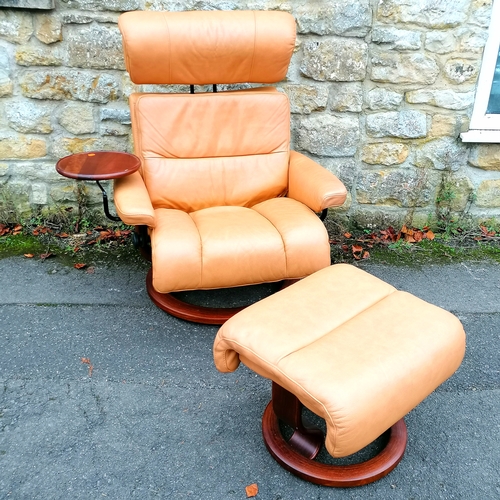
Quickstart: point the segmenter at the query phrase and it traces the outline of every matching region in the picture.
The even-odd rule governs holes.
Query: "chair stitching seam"
[[[285,269],[286,275],[288,278],[288,262],[286,246],[285,241],[281,233],[277,227],[269,218],[265,216],[257,210],[255,210],[252,206],[251,209],[258,213],[261,216],[267,220],[275,229],[279,235],[282,241],[284,251],[285,255]]]

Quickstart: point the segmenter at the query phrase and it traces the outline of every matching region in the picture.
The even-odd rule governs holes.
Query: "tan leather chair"
[[[344,203],[347,190],[335,176],[302,154],[290,150],[290,117],[289,100],[285,94],[270,86],[218,92],[214,84],[272,83],[284,80],[295,45],[295,20],[285,12],[223,11],[195,12],[127,12],[120,17],[119,26],[123,37],[126,67],[135,84],[174,84],[195,85],[214,85],[214,92],[187,93],[135,93],[129,96],[135,153],[143,164],[138,172],[115,181],[114,200],[118,214],[125,223],[147,228],[151,243],[152,270],[148,276],[148,292],[157,305],[174,315],[190,320],[219,324],[234,312],[215,312],[180,302],[169,293],[177,291],[224,288],[301,278],[330,265],[330,250],[327,232],[317,213]]]

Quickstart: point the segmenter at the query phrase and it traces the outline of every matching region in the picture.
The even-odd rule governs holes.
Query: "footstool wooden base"
[[[321,485],[342,487],[363,485],[383,477],[396,467],[405,452],[407,435],[403,417],[444,381],[452,375],[461,363],[465,349],[465,335],[460,321],[448,312],[401,291],[353,266],[339,264],[320,271],[240,312],[227,321],[218,332],[214,345],[214,360],[217,368],[224,372],[234,371],[241,361],[257,373],[273,381],[272,401],[265,410],[262,423],[264,442],[271,455],[286,469],[304,479]],[[363,463],[348,465],[330,465],[319,463],[315,458],[323,444],[334,458],[348,456],[357,452],[386,432],[388,436],[387,444],[376,456]],[[324,440],[321,431],[309,428],[302,422],[302,404],[326,421],[326,435]],[[288,442],[281,434],[279,421],[291,426],[294,432]]]
[[[373,482],[385,476],[395,468],[401,460],[405,452],[407,441],[407,431],[404,419],[401,419],[386,431],[387,442],[382,450],[374,457],[364,462],[346,465],[327,465],[314,460],[319,452],[324,442],[324,436],[322,430],[306,425],[302,419],[302,405],[295,395],[273,382],[272,389],[272,400],[265,409],[262,420],[262,427],[263,439],[267,449],[273,457],[282,467],[305,480],[317,484],[334,487],[348,487],[359,486]],[[280,429],[280,421],[287,424],[295,430],[288,442],[283,436]]]

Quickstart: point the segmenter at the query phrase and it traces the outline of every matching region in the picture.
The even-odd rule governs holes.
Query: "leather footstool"
[[[408,293],[400,291],[379,279],[350,265],[338,264],[324,269],[245,309],[226,322],[219,330],[214,343],[214,358],[217,369],[223,372],[235,371],[241,361],[255,372],[273,381],[273,397],[263,416],[263,435],[267,448],[276,460],[288,470],[309,481],[330,486],[355,486],[372,482],[389,473],[401,461],[406,445],[406,427],[402,418],[444,381],[452,375],[460,365],[465,349],[465,335],[461,323],[455,316]],[[313,460],[323,443],[322,432],[303,425],[301,414],[302,404],[326,421],[324,444],[332,457],[344,457],[359,451],[387,431],[389,441],[380,453],[366,462],[350,465],[326,465]],[[279,419],[296,430],[288,442],[280,433]]]

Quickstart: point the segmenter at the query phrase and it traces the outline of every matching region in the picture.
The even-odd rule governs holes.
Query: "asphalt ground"
[[[500,266],[488,262],[402,267],[363,263],[363,268],[397,287],[453,312],[463,322],[467,335],[467,354],[459,370],[405,418],[410,436],[404,458],[393,473],[373,484],[351,489],[334,489],[310,484],[283,470],[268,453],[261,438],[261,415],[270,398],[270,383],[242,366],[234,374],[221,374],[213,367],[212,344],[218,327],[192,324],[170,317],[151,303],[145,290],[145,266],[97,265],[93,274],[66,266],[54,259],[43,261],[14,257],[0,260],[0,499],[21,499],[244,499],[246,485],[258,484],[257,499],[284,500],[319,499],[500,499]],[[222,301],[225,294],[211,295],[210,301]],[[420,321],[408,311],[408,321]]]

